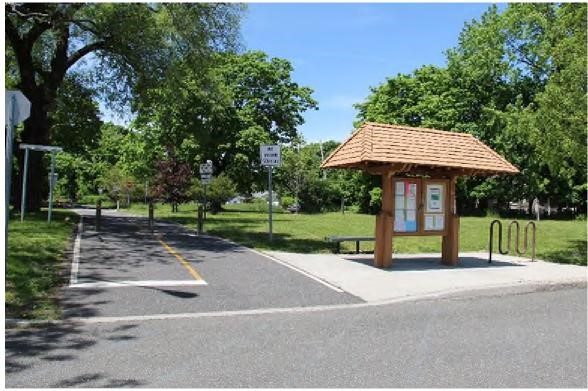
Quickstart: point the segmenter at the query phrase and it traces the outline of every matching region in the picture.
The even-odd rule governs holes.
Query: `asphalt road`
[[[370,307],[254,315],[228,313],[220,317],[211,317],[57,326],[36,330],[6,330],[6,387],[351,387],[587,387],[586,286],[524,292],[502,290],[476,297],[440,299]]]
[[[193,232],[175,224],[160,221],[156,223],[154,236],[147,228],[147,220],[143,218],[116,216],[105,210],[102,220],[100,233],[95,231],[95,222],[91,210],[84,218],[84,229],[81,239],[79,266],[76,285],[64,290],[62,301],[65,318],[128,316],[256,309],[267,308],[357,303],[363,300],[344,292],[336,291],[285,266],[245,248],[214,237],[197,237]],[[110,283],[125,283],[138,281],[149,282],[149,286],[100,287],[80,288],[81,284]],[[208,285],[185,285],[196,281],[186,265],[197,273]],[[159,285],[153,281],[163,281],[166,285]]]

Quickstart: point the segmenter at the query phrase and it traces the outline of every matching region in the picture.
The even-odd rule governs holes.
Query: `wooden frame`
[[[439,178],[393,177],[394,171],[391,170],[382,174],[382,208],[376,219],[375,237],[376,237],[374,264],[377,267],[389,267],[392,263],[392,242],[394,236],[442,236],[442,263],[449,265],[455,265],[458,259],[459,239],[459,219],[456,212],[455,197],[455,185],[457,176],[453,176],[449,179]],[[416,206],[417,230],[409,232],[398,232],[394,231],[396,204],[396,186],[397,182],[408,182],[417,184],[416,195],[417,204]],[[444,189],[443,209],[444,223],[443,230],[425,230],[426,198],[426,185],[442,184]]]
[[[393,236],[443,236],[447,234],[447,221],[450,208],[450,195],[449,190],[450,180],[446,179],[429,179],[421,178],[399,177],[395,177],[392,179],[393,183],[392,206],[394,220],[396,208],[395,202],[396,194],[395,194],[397,182],[406,181],[417,183],[417,199],[419,203],[416,210],[417,216],[417,232],[402,232],[393,230]],[[443,213],[445,217],[444,230],[425,230],[424,219],[426,204],[426,186],[429,184],[442,184],[444,187],[444,209]]]

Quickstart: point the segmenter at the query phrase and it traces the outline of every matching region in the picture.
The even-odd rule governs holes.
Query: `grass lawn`
[[[332,252],[335,245],[324,241],[325,237],[330,235],[347,236],[353,235],[374,236],[375,216],[371,215],[349,213],[295,214],[280,211],[274,212],[273,225],[274,240],[270,243],[268,239],[267,211],[259,210],[259,206],[254,204],[226,205],[226,210],[216,215],[208,213],[204,228],[205,232],[230,239],[250,247],[304,253]],[[537,257],[548,261],[586,265],[586,246],[587,234],[585,221],[566,221],[544,220],[537,223]],[[489,224],[495,218],[485,217],[461,217],[460,222],[460,251],[487,251]],[[441,252],[441,237],[406,237],[394,239],[394,251],[400,253]],[[156,218],[165,218],[195,228],[196,207],[193,203],[180,205],[178,213],[171,213],[170,205],[156,205],[155,214]],[[129,211],[147,216],[147,206],[136,202]],[[373,242],[363,243],[361,247],[362,251],[373,251]],[[342,251],[354,251],[355,243],[342,244]],[[506,227],[509,220],[503,220],[504,234],[504,242],[506,246]]]
[[[57,289],[63,282],[63,272],[62,265],[74,224],[78,222],[78,216],[71,212],[60,210],[54,210],[51,224],[46,223],[47,215],[45,211],[26,215],[25,221],[21,223],[17,216],[9,221],[8,245],[8,259],[5,290],[6,298],[5,306],[7,318],[44,319],[55,319],[59,317],[59,312],[56,300]]]

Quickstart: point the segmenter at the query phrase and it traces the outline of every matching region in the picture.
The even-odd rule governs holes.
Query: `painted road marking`
[[[80,220],[78,224],[76,238],[74,244],[72,264],[71,268],[70,281],[70,286],[76,284],[78,280],[78,276],[80,255],[81,240],[81,236],[83,229],[83,217],[84,216],[80,215]]]
[[[199,280],[204,281],[204,280],[199,274],[189,263],[183,256],[178,253],[160,238],[158,238],[158,240],[167,251],[176,257],[180,262],[190,273],[196,280]]]
[[[186,286],[207,285],[206,281],[202,280],[158,280],[130,281],[99,281],[85,282],[86,280],[79,282],[73,285],[70,285],[70,288],[77,288],[84,289],[93,288],[105,288],[128,287],[161,287]]]
[[[251,251],[273,261],[291,269],[315,281],[320,283],[325,286],[337,292],[342,293],[347,293],[344,290],[326,281],[303,270],[295,266],[264,253],[253,249],[248,249]]]
[[[341,310],[347,310],[376,307],[408,302],[418,302],[432,300],[454,299],[459,300],[470,300],[472,296],[468,295],[455,297],[451,295],[462,292],[475,292],[494,291],[500,288],[512,288],[519,292],[533,292],[537,289],[542,289],[547,286],[562,287],[568,286],[573,287],[586,287],[586,280],[581,281],[571,281],[564,283],[555,282],[529,283],[521,285],[515,285],[511,283],[486,286],[470,290],[451,290],[422,295],[406,296],[378,301],[346,304],[321,305],[302,307],[290,307],[268,308],[245,310],[202,312],[170,314],[161,314],[109,317],[80,317],[61,320],[40,320],[6,319],[4,324],[8,327],[23,327],[72,324],[92,324],[126,322],[150,321],[180,319],[190,319],[245,316],[256,316],[270,314],[299,314]]]

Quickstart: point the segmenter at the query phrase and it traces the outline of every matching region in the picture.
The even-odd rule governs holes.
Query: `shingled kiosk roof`
[[[331,154],[322,164],[321,168],[356,168],[371,171],[381,168],[392,168],[397,172],[426,173],[435,173],[459,175],[493,175],[503,173],[514,174],[519,173],[518,169],[497,153],[470,134],[411,127],[400,125],[390,125],[370,122],[366,122],[348,139],[335,150]]]

